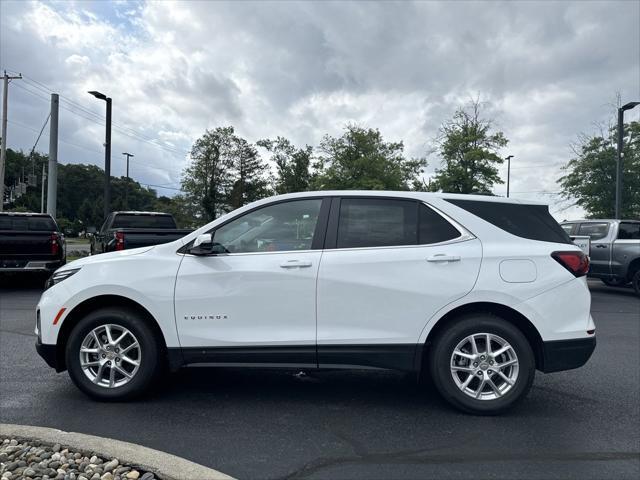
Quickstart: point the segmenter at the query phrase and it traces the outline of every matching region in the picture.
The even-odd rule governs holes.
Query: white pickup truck
[[[590,237],[590,249],[589,253],[591,262],[588,276],[599,278],[608,286],[623,286],[631,283],[637,295],[640,296],[640,220],[589,219],[563,222],[561,226],[571,237]]]

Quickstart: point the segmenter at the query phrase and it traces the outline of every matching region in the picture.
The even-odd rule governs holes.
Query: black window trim
[[[260,205],[246,211],[239,215],[235,215],[226,220],[222,223],[202,233],[215,235],[215,231],[231,222],[260,209],[286,203],[307,200],[321,200],[321,204],[319,212],[316,226],[310,249],[302,250],[287,250],[268,252],[243,252],[219,254],[213,254],[210,256],[229,256],[273,254],[298,253],[322,250],[326,235],[329,212],[332,197],[328,196],[303,196],[305,197],[290,198],[278,200]],[[192,256],[187,252],[195,240],[195,238],[181,247],[176,253]]]
[[[386,196],[346,195],[345,196],[333,197],[328,221],[324,249],[345,251],[352,250],[402,248],[416,248],[428,246],[437,246],[457,243],[476,238],[474,234],[458,222],[442,211],[425,201],[420,199],[406,197]],[[343,199],[376,200],[397,200],[409,202],[414,202],[416,205],[416,223],[417,227],[415,244],[405,245],[368,246],[364,247],[337,247],[337,236],[341,203]],[[423,244],[419,243],[418,237],[420,228],[419,221],[420,204],[424,205],[432,210],[455,228],[460,234],[458,237],[440,242]]]

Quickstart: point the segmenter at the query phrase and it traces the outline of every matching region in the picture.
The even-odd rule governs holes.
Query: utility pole
[[[126,156],[126,176],[127,182],[125,186],[125,204],[127,209],[129,208],[128,204],[128,200],[129,178],[129,161],[130,157],[134,157],[134,155],[126,152],[121,153]]]
[[[56,219],[57,197],[57,165],[58,143],[58,122],[59,100],[58,94],[52,93],[51,98],[50,131],[49,156],[48,159],[48,177],[47,200],[47,205],[46,212]]]
[[[507,198],[509,198],[510,186],[510,168],[511,158],[515,157],[512,155],[510,155],[506,157],[506,159],[508,163],[507,182],[507,195],[506,193]]]
[[[623,153],[624,131],[624,112],[631,109],[640,104],[640,102],[630,102],[618,108],[618,124],[617,133],[618,133],[617,144],[616,181],[615,198],[615,219],[621,219],[622,212],[623,178]]]
[[[4,198],[4,190],[6,154],[7,142],[7,125],[8,103],[8,85],[10,80],[17,79],[22,79],[21,73],[17,76],[9,76],[5,69],[3,77],[3,84],[2,129],[2,134],[0,152],[0,212],[3,212]]]
[[[45,164],[43,161],[42,166],[42,171],[41,192],[41,210],[40,214],[45,212],[45,189],[46,171]]]

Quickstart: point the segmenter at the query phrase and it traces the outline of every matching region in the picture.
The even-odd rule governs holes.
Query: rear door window
[[[592,241],[602,239],[606,237],[608,233],[609,227],[609,223],[583,223],[579,226],[577,235],[584,236],[589,236]]]
[[[448,241],[460,237],[461,233],[443,217],[431,208],[423,204],[420,204],[419,211],[419,244],[430,244]]]
[[[640,240],[640,223],[622,222],[619,227],[618,236],[617,238],[620,239]]]
[[[445,199],[449,202],[473,214],[507,232],[520,237],[540,241],[571,244],[571,239],[565,231],[550,214],[546,205],[539,205],[456,199]]]
[[[572,235],[575,227],[575,224],[562,224],[561,226],[564,231],[569,235]]]
[[[347,248],[370,247],[416,245],[418,225],[417,202],[391,199],[342,198],[340,205],[337,239],[337,248]]]

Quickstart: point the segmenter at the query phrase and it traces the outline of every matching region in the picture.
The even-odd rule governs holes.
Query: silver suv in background
[[[637,295],[640,296],[640,220],[589,219],[564,222],[560,225],[571,236],[590,236],[590,270],[588,276],[599,278],[608,286],[623,286],[631,283]]]

